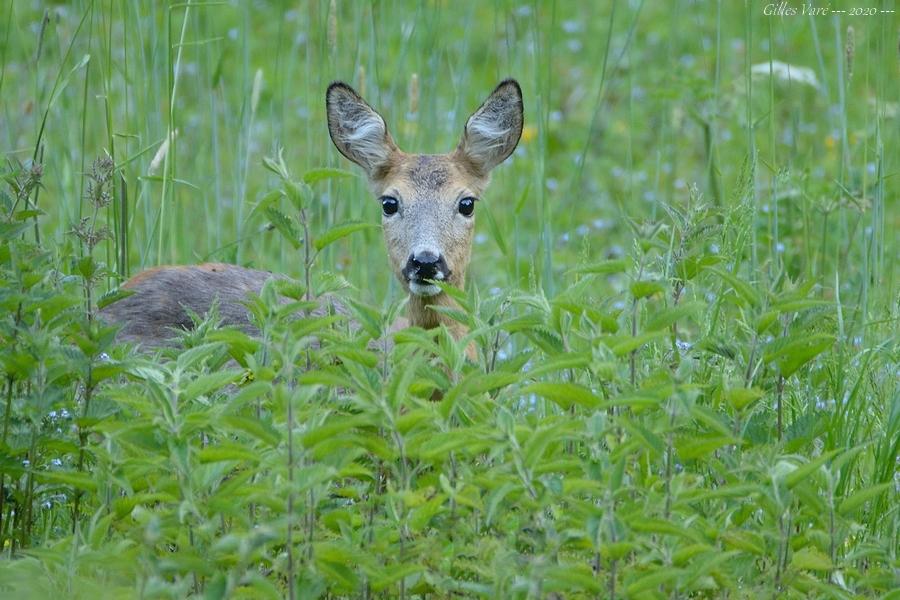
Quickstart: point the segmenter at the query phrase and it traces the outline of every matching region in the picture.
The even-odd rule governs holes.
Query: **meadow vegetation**
[[[616,598],[895,597],[900,583],[900,369],[898,365],[897,202],[900,185],[900,16],[893,0],[872,0],[874,16],[771,17],[758,2],[585,2],[497,0],[490,2],[127,2],[76,0],[66,3],[5,1],[0,8],[0,459],[0,597],[335,598]],[[476,215],[478,222],[469,281],[450,315],[469,326],[469,336],[457,341],[445,330],[400,332],[393,347],[372,344],[404,308],[379,233],[380,208],[360,173],[331,146],[325,122],[324,90],[333,79],[349,82],[380,110],[402,149],[445,153],[457,144],[465,118],[500,80],[511,75],[524,87],[526,128],[515,155],[498,169]],[[121,297],[120,283],[146,266],[205,261],[231,262],[287,274],[247,303],[261,336],[218,326],[216,314],[200,315],[174,346],[149,355],[120,344],[96,311]],[[358,327],[342,316],[303,317],[325,292],[344,298]],[[476,362],[465,359],[469,341],[479,349]]]

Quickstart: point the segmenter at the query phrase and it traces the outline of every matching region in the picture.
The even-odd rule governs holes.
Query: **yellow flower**
[[[535,126],[531,125],[527,125],[523,127],[521,138],[522,143],[528,143],[537,137],[537,130]]]

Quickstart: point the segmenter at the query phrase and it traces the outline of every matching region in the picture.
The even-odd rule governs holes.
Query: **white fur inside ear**
[[[503,147],[511,131],[511,127],[502,127],[499,121],[489,118],[485,118],[485,115],[475,115],[469,121],[466,130],[468,136],[466,149],[472,157],[481,160],[487,160]]]
[[[383,120],[376,114],[359,113],[355,116],[362,117],[355,121],[344,121],[345,130],[343,142],[347,150],[354,155],[354,160],[366,168],[371,169],[381,164],[388,158],[389,149],[386,143],[386,129]]]
[[[514,151],[521,135],[523,120],[523,114],[521,96],[517,85],[501,85],[467,121],[461,145],[461,149],[469,158],[477,168],[486,173],[503,161]]]
[[[388,134],[386,125],[382,117],[351,89],[339,84],[334,84],[329,90],[327,96],[328,127],[333,141],[342,154],[365,169],[370,177],[388,160],[396,147]]]

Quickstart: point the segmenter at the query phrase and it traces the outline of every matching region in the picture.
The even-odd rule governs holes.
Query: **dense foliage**
[[[13,2],[2,9],[0,96],[6,161],[0,198],[0,595],[12,597],[513,597],[882,597],[900,586],[896,242],[899,153],[897,19],[891,12],[867,21],[768,19],[756,5],[616,3],[602,10],[561,3],[436,4],[429,10],[400,3],[309,3],[307,13],[255,4],[190,3],[159,7],[78,2],[48,9]],[[380,107],[403,148],[445,151],[500,72],[524,80],[527,130],[512,164],[502,168],[478,213],[473,280],[449,315],[469,326],[469,337],[457,341],[445,330],[406,329],[384,344],[387,327],[402,311],[374,223],[378,207],[329,146],[323,114],[324,81],[340,77],[354,81]],[[118,283],[137,266],[210,257],[271,268],[293,276],[270,284],[248,304],[261,336],[219,326],[215,310],[156,355],[115,343],[115,330],[97,318],[99,308],[122,297]],[[340,296],[352,315],[309,316],[323,295]],[[777,60],[812,66],[791,77],[779,80]],[[479,349],[477,362],[465,358],[470,341]]]

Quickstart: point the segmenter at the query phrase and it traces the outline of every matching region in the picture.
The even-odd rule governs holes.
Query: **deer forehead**
[[[480,195],[485,183],[482,179],[469,172],[464,163],[461,163],[455,153],[430,155],[422,154],[399,154],[393,158],[386,174],[382,179],[380,187],[384,195],[394,191],[400,194],[404,203],[409,205],[424,202],[431,204],[435,202],[455,202],[463,195]]]

